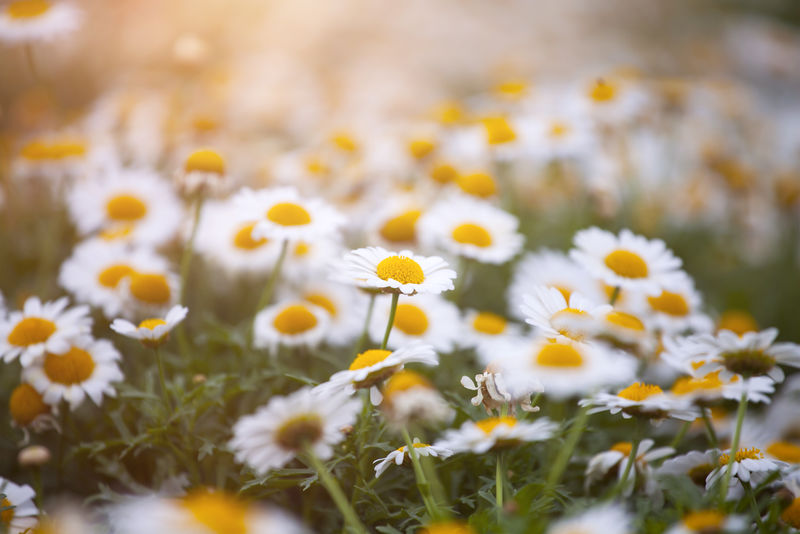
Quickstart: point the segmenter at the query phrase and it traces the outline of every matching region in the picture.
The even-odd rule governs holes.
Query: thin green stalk
[[[735,431],[732,444],[729,454],[729,460],[727,466],[725,475],[720,490],[720,502],[724,503],[727,496],[729,486],[732,475],[733,465],[735,461],[740,441],[741,430],[748,401],[747,392],[742,392],[737,413]]]
[[[640,441],[637,434],[637,437],[633,440],[630,453],[625,468],[619,481],[610,493],[608,498],[612,499],[618,495],[619,493],[623,491],[627,483],[627,479],[635,463]]]
[[[702,417],[708,437],[710,446],[713,448],[718,448],[718,439],[714,428],[711,420],[708,414],[708,410],[702,406],[701,411]]]
[[[277,281],[279,278],[288,248],[289,239],[284,239],[281,246],[281,250],[278,259],[261,295],[257,305],[256,312],[257,313],[267,305],[268,305],[271,300]]]
[[[367,534],[367,530],[356,514],[355,510],[351,507],[338,483],[322,461],[315,454],[311,446],[307,444],[304,448],[305,456],[308,462],[316,471],[321,482],[328,492],[344,518],[346,523],[358,534]]]
[[[43,509],[43,504],[44,498],[41,473],[41,468],[37,465],[32,467],[32,477],[33,485],[35,492],[35,502],[38,509],[41,510]]]
[[[680,430],[673,440],[670,445],[674,450],[678,446],[685,436],[691,424],[691,421],[685,421],[682,425]]]
[[[588,407],[584,407],[579,410],[567,437],[566,441],[560,450],[558,455],[553,463],[546,482],[546,493],[550,493],[560,481],[561,477],[578,442],[586,426],[588,419]]]
[[[383,340],[381,345],[381,349],[385,351],[388,341],[393,325],[395,318],[399,297],[399,293],[394,293],[392,296],[392,300],[391,304],[390,313]]]
[[[183,251],[180,263],[180,283],[179,304],[185,304],[186,290],[193,256],[194,244],[200,220],[204,199],[204,195],[197,195],[194,201],[194,212],[192,226],[190,236]]]
[[[502,520],[504,496],[503,494],[505,482],[505,460],[503,451],[498,451],[497,455],[496,464],[495,482],[496,486],[496,496],[497,516],[498,522]]]
[[[172,409],[171,400],[170,400],[166,384],[165,373],[162,355],[160,347],[155,347],[154,350],[158,367],[160,386],[162,394],[163,399],[167,410],[168,416]]]
[[[377,293],[371,292],[369,297],[369,301],[365,321],[362,330],[361,334],[356,344],[355,350],[356,354],[360,353],[363,349],[365,341],[366,341],[373,311],[374,305],[376,299]]]
[[[620,286],[616,286],[613,291],[611,296],[610,297],[609,304],[613,306],[618,298],[620,293]]]
[[[750,506],[753,517],[755,520],[759,530],[759,532],[765,532],[764,526],[761,520],[761,516],[759,508],[757,502],[755,498],[755,494],[749,482],[742,482],[748,496]]]
[[[437,505],[432,497],[431,488],[420,462],[420,459],[408,430],[403,426],[403,434],[406,444],[406,451],[412,463],[417,483],[417,486],[426,508],[431,519],[435,521],[442,517]]]
[[[467,282],[468,273],[471,263],[467,258],[460,256],[458,260],[458,269],[456,278],[452,295],[452,299],[454,303],[459,304],[460,302],[461,296]]]

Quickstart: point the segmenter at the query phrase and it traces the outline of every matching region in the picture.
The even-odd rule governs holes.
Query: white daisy
[[[553,111],[549,109],[544,109],[527,123],[525,136],[528,145],[526,149],[536,159],[543,163],[547,163],[553,160],[560,160],[571,159],[582,160],[591,155],[597,147],[597,139],[590,120],[584,115],[565,109]]]
[[[166,313],[177,302],[180,282],[178,275],[168,270],[157,269],[155,262],[152,267],[142,271],[135,271],[121,279],[119,285],[125,305],[123,311],[126,316],[147,317],[158,316]]]
[[[20,486],[7,479],[0,477],[0,493],[2,497],[0,503],[4,507],[13,507],[0,513],[0,523],[8,534],[24,534],[34,528],[38,522],[39,511],[34,502],[35,491],[30,486],[24,485]]]
[[[302,285],[310,280],[321,280],[333,278],[338,282],[353,285],[353,279],[330,276],[331,266],[337,263],[341,257],[344,247],[337,241],[329,239],[312,242],[300,242],[289,246],[281,273],[282,278]],[[281,243],[271,241],[270,245],[276,249],[275,255],[279,254]]]
[[[672,447],[662,447],[650,450],[655,442],[651,439],[644,439],[638,445],[633,467],[629,470],[627,479],[623,483],[623,495],[628,496],[632,493],[637,484],[636,479],[640,479],[639,483],[646,495],[654,495],[658,490],[658,484],[653,475],[654,471],[650,463],[675,453]],[[617,469],[617,477],[620,481],[626,470],[633,446],[631,442],[620,442],[615,444],[607,451],[601,452],[590,459],[585,472],[587,488],[596,481],[605,477],[607,473],[613,469]]]
[[[433,346],[436,351],[446,353],[453,351],[459,338],[459,315],[457,306],[437,295],[424,294],[412,297],[401,296],[398,300],[393,326],[387,344],[391,348],[401,347],[420,341]],[[377,341],[383,340],[391,309],[389,297],[378,297],[375,302],[369,329],[370,338]]]
[[[510,405],[513,415],[518,405],[525,412],[538,412],[540,407],[532,406],[531,396],[544,392],[544,387],[537,379],[533,378],[526,384],[519,380],[512,381],[512,388],[505,380],[501,372],[496,371],[497,365],[489,364],[484,372],[475,376],[474,383],[468,376],[462,376],[460,383],[464,388],[477,392],[471,400],[473,406],[483,405],[489,415],[495,410],[501,411],[504,405]]]
[[[744,379],[736,374],[727,381],[723,381],[720,377],[720,371],[718,370],[701,377],[684,376],[678,378],[669,391],[674,395],[682,397],[696,404],[706,405],[721,399],[740,400],[743,392],[747,392],[747,397],[750,402],[759,402],[770,403],[769,395],[774,393],[774,381],[767,377],[755,377]]]
[[[583,399],[578,403],[582,406],[594,406],[589,410],[589,414],[608,411],[612,414],[621,413],[624,419],[634,416],[660,420],[666,418],[673,418],[688,421],[694,421],[699,415],[696,409],[692,407],[688,399],[683,398],[664,392],[659,386],[655,385],[636,382],[623,389],[616,394],[599,393],[588,399]]]
[[[519,445],[525,442],[543,441],[551,438],[559,426],[546,418],[540,418],[532,422],[519,420],[511,416],[502,417],[491,417],[477,422],[467,421],[458,429],[446,431],[443,437],[434,445],[450,450],[454,453],[472,452],[478,454],[482,454],[492,449]]]
[[[707,477],[717,464],[717,459],[719,452],[715,450],[704,451],[706,452],[695,451],[691,451],[685,454],[665,460],[661,466],[656,471],[656,475],[686,476],[695,484],[704,488]]]
[[[494,360],[502,346],[508,338],[518,338],[522,335],[523,327],[517,323],[511,322],[502,316],[489,311],[480,311],[469,309],[464,313],[461,332],[461,337],[458,341],[458,346],[465,348],[474,348],[481,364],[487,365]]]
[[[202,148],[194,151],[187,156],[184,163],[183,169],[176,173],[176,182],[179,189],[189,196],[198,194],[207,195],[215,195],[221,193],[226,184],[226,166],[225,159],[217,152],[208,148]]]
[[[392,375],[384,384],[381,390],[383,399],[380,405],[381,410],[390,422],[399,425],[406,426],[410,423],[421,423],[434,424],[452,419],[454,412],[447,402],[428,379],[416,372],[405,369]]]
[[[45,403],[43,397],[32,385],[23,382],[12,391],[9,400],[9,413],[14,424],[20,427],[26,427],[31,426],[35,429],[44,428],[52,426],[52,418],[50,417],[54,412],[56,408]]]
[[[0,9],[0,40],[12,43],[27,43],[41,41],[50,41],[73,32],[79,28],[83,18],[83,12],[71,3],[63,1],[41,0],[13,0]]]
[[[744,517],[735,515],[729,515],[717,510],[710,509],[706,510],[696,510],[684,515],[682,519],[665,532],[665,534],[696,534],[744,532],[749,528],[749,523]]]
[[[581,327],[590,328],[590,333],[593,337],[604,340],[615,346],[640,354],[651,355],[657,346],[657,339],[653,332],[649,331],[645,323],[637,315],[615,308],[599,318],[601,319],[590,323],[581,323]],[[568,321],[569,316],[563,320]]]
[[[322,341],[330,324],[330,314],[323,308],[307,301],[293,300],[287,300],[264,308],[255,316],[253,329],[254,335],[254,346],[274,351],[281,345],[314,347]]]
[[[344,255],[341,265],[337,266],[337,279],[348,280],[359,287],[379,290],[385,292],[412,295],[419,293],[440,293],[454,288],[453,281],[456,277],[455,271],[447,268],[448,264],[442,258],[435,256],[428,257],[416,255],[412,251],[405,250],[395,253],[379,247],[368,247],[354,250]]]
[[[764,481],[771,472],[781,471],[787,467],[786,462],[766,458],[763,452],[755,447],[739,447],[732,462],[731,484],[727,498],[735,497],[742,492],[742,482],[757,485]],[[709,489],[724,478],[730,459],[730,449],[719,456],[717,464],[706,479],[706,489]]]
[[[631,534],[633,530],[631,518],[622,507],[613,505],[593,507],[576,516],[558,520],[549,526],[545,534]]]
[[[363,327],[368,303],[365,295],[352,286],[335,283],[324,280],[315,280],[311,279],[291,289],[279,291],[279,297],[293,298],[297,300],[302,300],[323,308],[329,314],[330,324],[325,337],[326,342],[335,346],[343,346],[351,343],[360,333]]]
[[[371,209],[366,215],[365,226],[366,242],[393,248],[403,248],[415,245],[418,240],[419,221],[424,211],[424,203],[414,195],[399,195],[399,199],[394,195],[387,204],[380,207],[377,211]]]
[[[64,297],[53,302],[42,303],[38,297],[29,297],[25,302],[22,311],[13,311],[6,317],[0,318],[0,354],[7,363],[19,357],[22,367],[26,367],[46,353],[61,354],[69,350],[71,340],[81,335],[88,334],[91,326],[91,319],[88,315],[90,309],[85,306],[78,306],[67,310],[68,299]]]
[[[635,293],[626,305],[633,313],[643,318],[649,330],[657,330],[669,335],[681,334],[688,330],[694,333],[706,333],[713,330],[713,322],[710,317],[701,311],[702,299],[700,293],[695,289],[693,280],[682,272],[676,279],[675,283],[671,290],[662,290],[660,294],[648,296],[640,293]]]
[[[647,102],[646,93],[635,83],[618,76],[597,78],[586,82],[577,88],[576,103],[577,107],[604,123],[618,124],[629,120],[642,110]]]
[[[377,459],[374,462],[375,478],[380,477],[390,465],[394,464],[399,466],[403,464],[404,460],[408,455],[406,446],[405,445],[389,453],[386,457]],[[417,437],[412,444],[418,456],[429,456],[439,458],[446,458],[454,454],[450,450],[440,446],[421,443]]]
[[[540,286],[534,286],[530,293],[523,297],[523,303],[521,311],[525,314],[526,322],[537,328],[537,332],[547,336],[555,336],[560,335],[578,340],[582,340],[590,329],[590,325],[599,317],[603,316],[611,311],[612,307],[607,304],[595,304],[576,292],[572,292],[568,300],[564,297],[563,293],[554,287]]]
[[[79,407],[87,395],[97,406],[101,405],[103,396],[115,396],[116,392],[111,383],[124,380],[117,362],[122,356],[107,339],[95,340],[88,336],[83,336],[72,341],[69,350],[62,354],[47,353],[44,357],[23,370],[23,378],[42,394],[45,402],[51,405],[56,405],[64,399],[73,411]]]
[[[661,239],[650,240],[634,234],[625,228],[618,236],[595,227],[577,232],[573,241],[576,248],[570,251],[571,257],[592,275],[610,286],[639,291],[648,295],[659,296],[664,289],[670,289],[680,282],[680,274],[681,260],[673,255]]]
[[[334,455],[332,446],[344,439],[343,429],[355,423],[357,414],[361,407],[361,402],[342,393],[322,393],[309,388],[303,388],[287,396],[276,396],[254,414],[242,417],[234,426],[232,440],[228,443],[238,462],[246,463],[260,475],[284,466],[306,447],[310,447],[318,458],[325,460]]]
[[[129,321],[122,319],[116,319],[111,323],[110,328],[121,335],[138,340],[144,345],[151,348],[158,347],[166,341],[170,333],[177,325],[183,321],[188,312],[188,308],[178,305],[176,305],[169,310],[164,318],[149,318],[141,321],[138,327]]]

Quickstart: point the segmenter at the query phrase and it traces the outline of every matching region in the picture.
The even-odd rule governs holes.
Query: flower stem
[[[634,467],[640,441],[637,436],[633,441],[631,447],[631,451],[628,457],[626,465],[621,477],[616,485],[609,494],[609,499],[612,499],[617,496],[620,492],[624,492],[624,489],[627,484],[627,479]]]
[[[748,400],[746,391],[742,393],[737,412],[737,416],[735,430],[725,474],[720,490],[720,497],[721,503],[725,503],[732,475],[733,465],[735,462],[740,440],[741,431]]]
[[[498,451],[497,455],[495,479],[496,489],[496,495],[497,517],[498,521],[501,521],[503,512],[503,493],[505,481],[505,460],[503,451]]]
[[[441,518],[441,514],[432,496],[430,484],[422,468],[419,456],[415,448],[411,437],[407,429],[403,427],[402,433],[406,443],[406,451],[412,463],[417,483],[417,486],[426,508],[432,520],[437,520]]]
[[[620,286],[615,286],[612,293],[610,297],[609,304],[613,306],[618,298],[620,293]]]
[[[180,304],[185,304],[186,292],[186,288],[190,271],[193,254],[195,240],[198,228],[204,200],[203,195],[198,195],[194,202],[194,212],[192,226],[190,236],[182,253],[180,265],[180,278],[181,282],[180,289]]]
[[[685,436],[688,430],[691,423],[690,421],[685,421],[682,425],[678,433],[670,444],[670,447],[675,448],[678,446]]]
[[[362,350],[367,337],[373,311],[375,299],[376,299],[376,293],[371,293],[369,298],[369,302],[366,315],[365,321],[362,330],[361,334],[356,344],[355,349],[356,354],[360,353]]]
[[[158,366],[160,386],[162,394],[163,399],[168,412],[172,411],[171,401],[170,401],[166,384],[165,373],[161,351],[160,347],[156,347],[154,350]]]
[[[367,530],[356,514],[355,510],[351,507],[338,483],[322,461],[315,454],[311,446],[307,444],[304,449],[306,459],[316,471],[321,482],[328,492],[344,518],[346,523],[356,532],[360,534],[367,534]]]
[[[388,341],[393,325],[396,313],[399,297],[399,293],[394,293],[392,296],[392,300],[391,304],[390,313],[387,325],[381,347],[382,350],[385,350],[387,345]]]
[[[701,411],[702,416],[708,436],[710,446],[713,448],[718,448],[718,440],[711,420],[708,413],[707,409],[703,407]]]
[[[584,407],[579,410],[567,437],[566,441],[560,450],[558,455],[553,463],[546,482],[546,492],[549,496],[551,492],[559,482],[564,471],[585,427],[588,420],[588,407]]]
[[[460,256],[458,260],[458,275],[456,279],[454,289],[452,295],[452,299],[454,303],[459,304],[461,299],[462,294],[467,282],[468,271],[471,263],[467,258]]]
[[[281,250],[277,261],[265,285],[256,307],[255,314],[256,314],[270,302],[273,293],[283,265],[288,248],[289,239],[284,239],[281,246]],[[254,324],[251,322],[248,334],[248,341],[249,345],[252,345],[254,329]]]

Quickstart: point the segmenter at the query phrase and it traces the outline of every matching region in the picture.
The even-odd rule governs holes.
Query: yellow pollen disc
[[[785,508],[781,514],[781,519],[788,524],[795,528],[800,528],[800,497],[796,497],[792,502],[787,508]]]
[[[412,446],[413,448],[417,448],[430,447],[430,444],[424,443],[413,443]],[[405,451],[407,447],[405,446],[401,446],[400,448],[396,449],[399,452],[405,452]]]
[[[248,513],[248,507],[243,503],[228,495],[221,492],[213,492],[201,490],[191,493],[182,499],[181,504],[192,516],[197,522],[201,524],[214,534],[247,534],[246,518]]]
[[[476,534],[475,530],[465,523],[454,521],[448,521],[450,522],[436,523],[427,526],[419,531],[419,534]]]
[[[130,291],[132,295],[138,300],[148,304],[159,305],[163,305],[168,303],[171,297],[171,290],[165,276],[160,274],[142,273],[131,273]]]
[[[311,248],[309,244],[302,242],[298,242],[294,249],[294,255],[300,257],[304,256],[310,252]]]
[[[408,144],[408,150],[413,157],[417,159],[422,159],[428,155],[434,150],[436,146],[434,141],[427,139],[416,139],[410,141]]]
[[[323,424],[321,418],[317,413],[307,413],[295,416],[284,422],[277,430],[275,435],[275,439],[278,444],[285,449],[292,450],[297,450],[302,449],[305,444],[310,444],[319,440],[323,434]]]
[[[6,508],[0,514],[0,520],[7,525],[11,525],[10,524],[14,517],[14,509],[12,504],[7,498],[3,498],[0,502],[0,506]]]
[[[11,18],[18,19],[27,19],[39,17],[47,12],[51,7],[50,1],[42,0],[14,0],[6,8],[6,12]]]
[[[697,532],[715,531],[721,529],[725,521],[725,516],[720,512],[712,510],[702,510],[689,513],[683,518],[683,522],[686,527],[691,530]]]
[[[691,393],[700,390],[715,390],[721,388],[723,384],[719,377],[719,370],[700,378],[684,377],[679,378],[673,385],[670,391],[676,395],[682,395]]]
[[[410,210],[386,221],[379,231],[381,237],[391,242],[407,242],[414,241],[416,237],[416,223],[421,215],[421,210]]]
[[[72,157],[82,157],[86,155],[87,149],[86,145],[79,141],[61,141],[61,142],[54,144],[51,148],[54,158],[61,159]]]
[[[121,280],[125,277],[134,273],[134,269],[127,265],[121,264],[115,264],[106,268],[98,274],[98,282],[103,286],[109,288],[116,288]]]
[[[333,317],[337,316],[337,311],[336,307],[334,303],[331,299],[324,295],[314,293],[316,294],[309,294],[304,297],[305,300],[320,307],[324,309]]]
[[[9,401],[9,411],[12,418],[18,425],[25,426],[31,423],[36,417],[50,412],[50,407],[44,402],[42,397],[30,384],[24,383],[16,387],[11,394]]]
[[[605,319],[610,323],[627,329],[639,331],[644,331],[645,329],[644,325],[640,319],[629,313],[618,311],[612,311],[605,316]]]
[[[194,152],[188,157],[185,163],[184,168],[186,172],[198,171],[201,172],[215,173],[222,176],[225,172],[225,162],[221,155],[214,151],[209,149],[202,149]]]
[[[786,441],[778,441],[769,445],[766,450],[767,453],[781,461],[796,464],[800,464],[800,446]]]
[[[609,450],[618,452],[622,453],[626,457],[630,456],[632,449],[632,442],[618,442],[613,445]]]
[[[746,459],[759,459],[763,458],[763,454],[758,448],[752,447],[754,448],[746,448],[737,450],[734,461],[736,462],[740,462]],[[719,465],[723,466],[727,465],[730,459],[730,453],[726,453],[719,456]]]
[[[393,351],[378,349],[371,349],[357,355],[349,367],[349,370],[356,370],[372,366],[385,360]]]
[[[489,312],[480,312],[474,317],[472,324],[473,329],[484,334],[499,335],[505,331],[507,324],[506,319],[496,314]]]
[[[310,215],[306,209],[298,204],[287,202],[282,202],[274,205],[269,209],[266,215],[267,219],[277,224],[284,226],[299,226],[308,224],[312,221]]]
[[[743,310],[728,310],[721,315],[718,325],[718,330],[726,329],[732,331],[741,337],[745,333],[758,330],[758,324],[751,314]]]
[[[479,421],[475,422],[475,425],[487,435],[491,433],[495,428],[502,424],[512,427],[516,424],[517,420],[511,416],[503,416],[501,417],[492,417]]]
[[[147,212],[147,205],[139,198],[130,194],[122,194],[113,197],[107,202],[106,209],[108,217],[115,221],[135,221],[144,217]]]
[[[607,255],[604,261],[606,266],[619,276],[626,278],[638,279],[647,277],[648,273],[648,267],[646,262],[637,254],[627,250],[620,249],[614,251]]]
[[[685,298],[680,294],[663,290],[660,296],[654,297],[648,297],[648,301],[653,310],[677,317],[686,316],[689,312],[689,305]]]
[[[28,317],[21,320],[12,330],[8,335],[7,340],[9,344],[17,346],[27,346],[47,341],[52,334],[56,331],[56,327],[55,323],[49,320],[37,317]]]
[[[427,331],[429,324],[426,313],[422,309],[415,305],[411,304],[398,304],[393,326],[408,335],[415,336],[421,336]]]
[[[53,382],[66,385],[78,384],[90,378],[95,366],[92,356],[86,351],[77,347],[72,347],[68,352],[62,355],[47,353],[45,355],[43,368],[46,375]]]
[[[382,392],[385,398],[389,398],[396,393],[418,387],[430,389],[434,389],[432,384],[428,379],[416,372],[407,370],[402,370],[391,376],[386,382]]]
[[[510,96],[515,97],[524,95],[528,89],[528,84],[522,80],[508,80],[498,84],[495,88],[496,92],[506,96]]]
[[[637,382],[637,383],[632,384],[619,392],[617,396],[636,402],[642,401],[654,395],[663,393],[663,390],[659,386]]]
[[[150,330],[154,330],[158,326],[168,324],[163,319],[157,318],[151,318],[140,321],[139,328],[146,328]]]
[[[466,223],[458,226],[452,231],[452,237],[457,243],[468,244],[483,248],[492,245],[492,238],[490,233],[483,227],[472,223]]]
[[[355,152],[359,149],[359,145],[352,136],[345,132],[338,132],[331,136],[330,140],[336,147],[343,151],[351,153]]]
[[[256,224],[255,222],[251,222],[240,227],[234,235],[233,242],[234,246],[240,249],[247,250],[253,250],[260,247],[269,241],[265,238],[261,238],[257,240],[252,238],[252,231]]]
[[[514,141],[518,137],[506,118],[497,116],[499,117],[488,117],[481,120],[486,132],[487,143],[491,145],[503,144]]]
[[[376,270],[377,276],[383,280],[387,281],[392,279],[403,284],[420,284],[424,282],[424,273],[420,265],[412,259],[404,256],[389,256],[378,263]]]
[[[51,150],[49,145],[41,141],[33,141],[23,146],[20,152],[21,157],[33,161],[40,161],[48,159],[51,157]]]
[[[307,171],[311,174],[316,175],[323,175],[327,174],[330,170],[329,168],[320,157],[314,156],[309,156],[305,161],[305,167]]]
[[[581,367],[583,364],[583,358],[578,350],[570,345],[556,342],[549,342],[542,347],[536,356],[536,364],[549,367]]]
[[[435,112],[436,117],[442,124],[449,125],[453,125],[461,122],[464,118],[464,111],[461,105],[458,102],[452,101],[441,104]]]
[[[567,124],[559,121],[555,121],[550,124],[548,131],[548,135],[552,138],[562,138],[570,133],[571,129]]]
[[[445,184],[453,182],[457,180],[459,176],[457,169],[452,165],[445,163],[440,163],[433,166],[430,171],[430,177],[435,181],[441,184]]]
[[[196,116],[192,121],[192,127],[196,130],[200,132],[210,132],[218,129],[219,125],[218,121],[212,117],[208,116]]]
[[[590,98],[596,102],[604,103],[613,100],[616,95],[616,88],[612,85],[600,79],[591,87],[589,94]]]
[[[289,335],[295,335],[300,334],[314,328],[317,324],[317,318],[307,307],[299,304],[288,306],[276,315],[273,321],[273,325],[279,332]]]
[[[487,173],[481,172],[458,176],[457,180],[457,184],[461,190],[468,194],[482,198],[487,198],[496,194],[497,190],[497,186],[494,179]]]

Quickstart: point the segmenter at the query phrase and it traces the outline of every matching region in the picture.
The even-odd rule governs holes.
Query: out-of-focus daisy
[[[774,381],[767,377],[753,377],[746,380],[736,374],[726,382],[721,381],[719,370],[700,377],[687,376],[678,378],[669,391],[674,395],[683,397],[699,405],[705,405],[721,399],[739,400],[743,392],[747,392],[748,401],[770,403],[769,395],[774,393]]]
[[[684,515],[680,522],[676,524],[666,531],[666,534],[702,534],[744,532],[748,528],[748,523],[743,516],[729,515],[717,510],[710,509],[706,510],[696,510]]]
[[[473,197],[487,200],[496,197],[499,188],[495,179],[487,172],[477,171],[479,172],[469,172],[460,174],[455,178],[455,182],[458,188],[461,192]]]
[[[459,346],[465,348],[474,348],[481,362],[487,365],[497,357],[497,352],[502,349],[497,345],[504,343],[507,338],[519,337],[522,333],[521,325],[509,321],[501,315],[488,311],[480,311],[469,309],[464,314],[462,332],[462,337],[458,342]]]
[[[393,451],[383,458],[380,458],[374,461],[375,466],[374,468],[376,478],[381,476],[390,465],[394,464],[399,466],[403,464],[404,460],[409,454],[406,452],[407,446],[403,446]],[[454,454],[450,450],[440,446],[421,443],[417,437],[412,444],[418,456],[429,456],[439,458],[446,458]]]
[[[203,194],[218,194],[225,187],[226,173],[226,164],[224,158],[217,152],[208,148],[196,150],[188,155],[184,163],[183,169],[177,173],[176,178],[178,188],[188,195]]]
[[[3,495],[0,504],[6,509],[0,515],[0,522],[8,534],[24,534],[34,528],[38,521],[39,511],[34,502],[35,491],[28,485],[18,485],[7,479],[0,477],[0,495]]]
[[[0,317],[0,354],[7,363],[19,357],[22,367],[26,367],[46,353],[61,354],[69,351],[71,340],[82,335],[89,334],[91,319],[88,315],[89,309],[85,305],[68,309],[68,298],[62,298],[52,302],[42,303],[38,297],[30,297],[25,301],[22,311],[13,311],[6,317]]]
[[[601,316],[599,320],[588,324],[593,330],[590,334],[596,338],[604,340],[617,347],[640,353],[651,353],[655,347],[657,341],[652,332],[648,330],[646,324],[637,315],[615,308]]]
[[[418,373],[406,369],[393,374],[384,384],[381,390],[383,398],[380,408],[390,422],[405,426],[411,423],[424,423],[433,424],[451,419],[454,413],[449,404],[436,389],[434,385],[426,378]]]
[[[70,349],[62,354],[45,353],[44,357],[23,370],[23,380],[28,382],[41,393],[45,402],[51,405],[56,405],[64,399],[73,411],[79,407],[87,396],[97,405],[101,405],[103,396],[116,396],[116,391],[111,383],[120,381],[124,378],[117,363],[121,355],[107,339],[95,340],[88,336],[83,336],[72,341]]]
[[[525,315],[527,323],[533,325],[543,335],[552,337],[560,335],[578,340],[582,340],[590,329],[590,325],[599,317],[611,311],[611,306],[606,304],[595,304],[576,292],[571,293],[569,299],[565,298],[562,292],[555,288],[544,286],[534,286],[529,294],[524,296],[522,311]]]
[[[407,295],[413,295],[417,293],[440,293],[454,288],[453,281],[456,277],[455,273],[442,258],[435,256],[428,257],[416,255],[412,251],[405,250],[395,253],[379,247],[368,247],[354,250],[344,255],[339,275],[342,279],[348,279],[359,287],[378,290],[389,293],[401,293]]]
[[[753,316],[748,311],[737,309],[730,309],[721,314],[717,321],[717,330],[729,330],[740,336],[748,332],[754,332],[759,331],[758,324]]]
[[[330,322],[325,338],[327,343],[338,346],[347,345],[357,337],[363,327],[367,305],[365,296],[351,286],[325,281],[312,281],[291,290],[291,294],[297,299],[309,302],[324,309],[329,314]]]
[[[254,320],[254,346],[275,351],[279,345],[312,347],[318,345],[323,339],[330,323],[330,314],[323,308],[307,301],[289,300],[266,307],[257,314]]]
[[[332,446],[340,442],[344,437],[343,429],[354,424],[361,403],[345,394],[328,392],[323,394],[309,388],[303,388],[287,396],[276,396],[254,414],[242,417],[234,426],[232,439],[229,444],[238,462],[246,463],[260,475],[281,467],[287,463],[306,447],[310,447],[315,455],[322,460],[330,458],[334,452]]]
[[[20,427],[32,426],[35,428],[42,426],[49,426],[49,421],[45,422],[53,412],[53,407],[45,403],[41,394],[32,385],[23,382],[12,391],[9,400],[9,413],[14,424]]]
[[[164,343],[167,339],[171,330],[184,320],[188,312],[188,308],[177,305],[170,309],[164,318],[149,318],[144,320],[139,323],[138,327],[129,321],[122,319],[116,319],[110,324],[111,329],[120,334],[127,337],[138,340],[144,345],[151,348],[155,348]]]
[[[536,412],[540,409],[532,404],[531,396],[544,392],[544,386],[535,378],[531,378],[527,384],[520,380],[512,381],[512,387],[507,384],[501,372],[497,372],[498,365],[491,363],[484,372],[475,376],[474,382],[467,376],[461,377],[461,384],[464,388],[477,392],[470,402],[475,406],[482,405],[491,416],[493,410],[501,411],[504,405],[510,405],[513,415],[518,405],[525,412]]]
[[[566,110],[560,110],[555,112],[547,111],[536,117],[527,128],[527,150],[531,151],[536,159],[545,163],[553,160],[582,159],[591,154],[596,148],[597,139],[594,134],[590,121],[584,115]]]
[[[434,349],[440,352],[451,352],[457,343],[459,334],[459,313],[455,305],[437,295],[420,295],[412,297],[401,296],[398,301],[392,329],[387,344],[390,348],[402,347],[418,341],[432,345]],[[375,301],[374,309],[369,328],[370,338],[381,341],[390,315],[391,307],[387,297]]]
[[[681,262],[667,247],[661,239],[650,240],[634,234],[625,228],[618,235],[593,227],[576,233],[573,240],[575,248],[569,253],[574,260],[588,270],[590,274],[610,286],[639,291],[648,295],[659,296],[664,289],[669,289],[679,282]]]
[[[144,271],[135,271],[122,278],[119,284],[123,297],[128,316],[154,316],[163,314],[175,304],[178,298],[179,278],[176,274],[168,270],[160,270],[152,268]]]
[[[606,410],[613,414],[620,413],[625,419],[634,416],[657,420],[668,418],[674,418],[688,421],[692,421],[697,418],[698,412],[691,406],[687,400],[664,392],[659,386],[637,382],[630,385],[615,394],[599,393],[588,399],[581,400],[579,404],[583,406],[593,406],[588,413],[598,413]]]
[[[710,332],[713,328],[713,321],[701,311],[702,299],[693,282],[689,276],[682,273],[670,290],[662,290],[660,294],[648,296],[637,293],[627,306],[638,315],[644,318],[650,329],[659,331],[669,335],[679,334],[689,330],[695,333],[701,333]]]
[[[638,445],[632,469],[627,469],[628,461],[632,451],[633,444],[629,442],[620,442],[615,444],[607,451],[597,454],[590,459],[585,472],[587,488],[596,481],[603,478],[610,472],[616,468],[618,478],[623,486],[623,495],[629,496],[637,484],[637,479],[645,494],[652,495],[658,491],[658,484],[653,475],[653,469],[650,463],[675,453],[672,447],[663,447],[652,449],[655,442],[651,439],[644,439]],[[622,481],[625,471],[629,471],[626,480]]]
[[[343,247],[338,241],[330,240],[312,242],[299,242],[288,248],[281,274],[282,278],[299,283],[305,283],[309,280],[321,280],[327,278],[335,278],[336,281],[352,285],[354,280],[346,276],[330,276],[330,266],[338,261],[342,257]],[[275,256],[279,255],[280,243],[271,241],[271,246],[275,248]]]
[[[664,461],[662,465],[656,470],[656,475],[686,476],[696,485],[704,488],[706,479],[717,464],[718,451],[713,450],[704,452],[696,451],[691,451],[687,453]]]
[[[632,534],[631,518],[620,506],[608,505],[589,509],[576,516],[558,520],[548,527],[547,534]]]
[[[729,489],[728,498],[741,492],[741,483],[750,483],[757,485],[764,481],[771,472],[783,470],[787,465],[783,462],[767,458],[761,450],[755,447],[739,447],[736,453],[732,465],[732,483]],[[719,455],[717,465],[709,474],[706,480],[706,490],[710,488],[724,477],[730,460],[730,450]]]
[[[780,518],[787,524],[793,528],[800,529],[800,478],[796,474],[787,479],[787,487],[793,496],[793,500],[789,504],[782,512]]]
[[[418,224],[424,210],[424,206],[421,200],[412,195],[403,195],[398,199],[393,199],[387,205],[366,214],[366,236],[367,242],[386,246],[392,248],[404,248],[413,246],[417,243],[418,231]]]
[[[540,418],[532,422],[519,420],[511,416],[492,417],[475,422],[467,421],[458,429],[447,431],[442,438],[434,445],[451,450],[455,453],[472,452],[481,455],[491,449],[515,446],[528,442],[543,441],[552,437],[558,425],[546,418]]]
[[[577,102],[581,108],[602,122],[616,124],[629,120],[641,110],[646,102],[645,93],[634,83],[621,77],[620,76],[597,78],[580,86],[580,95]]]
[[[13,0],[0,9],[0,41],[5,41],[13,43],[23,43],[52,40],[73,32],[78,29],[83,17],[83,12],[69,2],[52,0]]]
[[[499,264],[507,262],[522,249],[524,238],[517,232],[518,222],[516,217],[487,203],[464,197],[455,197],[438,203],[419,219],[420,242],[433,249],[441,249],[450,254],[476,260],[483,263]]]
[[[162,245],[173,238],[183,218],[183,208],[170,184],[151,171],[143,170],[118,170],[114,174],[100,178],[94,178],[76,183],[68,194],[68,205],[71,216],[77,227],[80,234],[84,235],[101,230],[107,233],[123,236],[126,241],[156,246]]]

